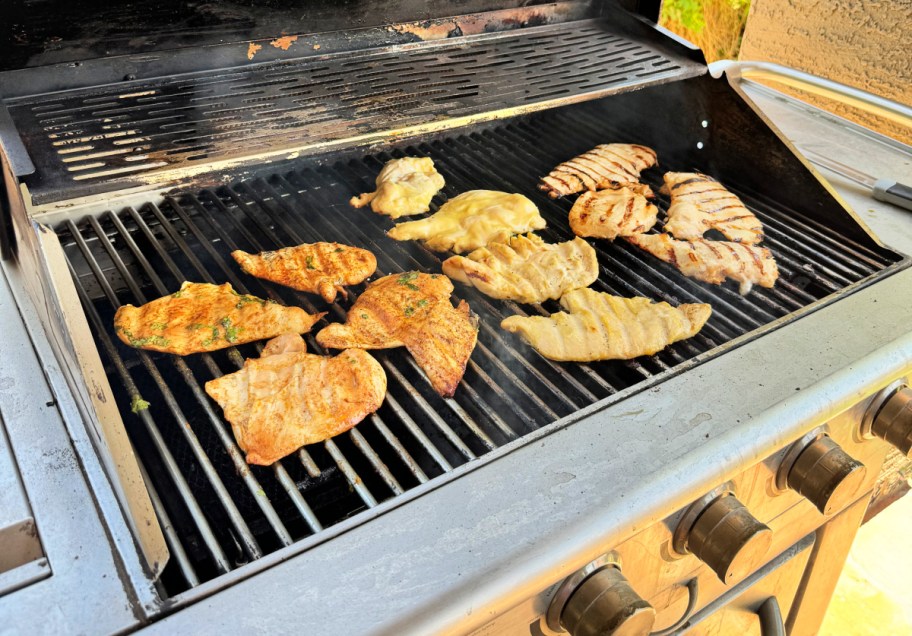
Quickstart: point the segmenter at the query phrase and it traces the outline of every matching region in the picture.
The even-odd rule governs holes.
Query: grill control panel
[[[912,428],[912,389],[898,383],[820,426],[691,503],[687,507],[620,543],[581,570],[505,614],[475,633],[550,636],[557,634],[645,634],[677,627],[721,598],[770,562],[858,501],[872,489],[889,447],[878,438],[889,440],[902,450]],[[792,599],[782,609],[787,615]]]

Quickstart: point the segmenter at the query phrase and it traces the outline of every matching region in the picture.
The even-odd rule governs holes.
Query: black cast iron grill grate
[[[408,48],[339,54],[147,81],[8,100],[11,112],[42,178],[31,187],[36,201],[50,200],[122,181],[149,172],[312,144],[445,118],[454,118],[514,107],[523,107],[573,95],[612,91],[664,81],[683,75],[682,65],[692,66],[691,74],[706,72],[701,66],[669,56],[648,43],[631,40],[608,21],[590,20],[485,35],[483,45],[473,36]]]
[[[777,205],[761,194],[729,185],[762,220],[782,275],[774,289],[758,289],[742,298],[731,284],[719,287],[698,283],[624,242],[594,241],[602,268],[596,289],[626,296],[641,295],[673,303],[710,302],[714,314],[700,334],[647,358],[586,364],[550,362],[498,327],[501,318],[514,313],[549,313],[558,309],[554,301],[539,307],[491,300],[461,285],[456,291],[480,317],[479,343],[454,399],[439,399],[405,350],[375,351],[389,378],[389,394],[381,409],[350,432],[306,448],[268,468],[246,466],[220,410],[202,391],[207,380],[238,369],[246,357],[258,355],[262,343],[183,358],[131,349],[115,338],[111,324],[117,305],[138,304],[174,291],[185,280],[231,283],[236,289],[315,311],[327,309],[320,299],[243,275],[228,254],[238,248],[253,252],[317,240],[337,240],[373,250],[378,259],[378,276],[412,269],[439,272],[442,257],[415,244],[392,241],[383,234],[392,225],[386,217],[348,207],[349,196],[370,189],[383,162],[397,156],[431,155],[448,184],[435,203],[472,188],[523,192],[538,204],[549,225],[540,235],[553,242],[572,238],[565,218],[572,201],[552,201],[536,190],[536,177],[600,139],[610,138],[603,119],[580,107],[530,116],[355,159],[300,160],[285,170],[221,187],[177,194],[163,201],[61,223],[58,232],[131,440],[137,451],[173,556],[162,578],[165,593],[172,596],[293,543],[302,549],[333,535],[331,527],[361,513],[353,523],[369,518],[371,509],[529,433],[596,403],[607,405],[626,389],[647,387],[666,371],[689,368],[740,335],[759,333],[883,272],[900,259],[893,253],[856,244],[828,228]],[[691,169],[690,161],[658,147],[664,170]],[[351,288],[351,299],[329,307],[329,321],[339,321],[364,285]],[[658,192],[660,170],[650,170],[643,177]],[[322,352],[313,339],[324,320],[306,338],[311,351]],[[130,413],[135,398],[147,400],[149,407]]]

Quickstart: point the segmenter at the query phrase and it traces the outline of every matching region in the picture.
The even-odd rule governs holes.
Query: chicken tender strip
[[[572,231],[579,236],[613,240],[618,236],[629,236],[644,233],[653,227],[657,218],[658,208],[641,195],[628,188],[623,188],[593,192],[585,192],[579,196],[570,211],[568,219]]]
[[[492,298],[506,299],[524,303],[536,303],[559,298],[568,290],[585,287],[593,283],[598,277],[598,263],[595,251],[587,242],[579,238],[559,244],[546,244],[538,235],[531,234],[513,237],[503,242],[495,242],[473,251],[466,256],[453,256],[442,263],[444,273],[452,279],[471,285]]]
[[[434,390],[443,397],[452,397],[464,374],[466,365],[476,343],[478,330],[477,319],[471,314],[468,304],[463,300],[455,310],[449,301],[454,284],[444,275],[407,272],[383,277],[370,284],[349,311],[346,324],[333,323],[322,330],[316,336],[319,345],[330,348],[359,348],[372,349],[405,346],[428,377]]]
[[[432,198],[445,184],[444,178],[436,171],[432,159],[425,157],[408,157],[389,161],[383,167],[376,180],[377,191],[370,193],[365,193],[351,199],[350,204],[359,209],[370,202],[372,211],[395,218],[427,212]]]
[[[325,313],[310,315],[301,308],[284,306],[255,296],[237,293],[230,284],[216,285],[205,283],[184,282],[179,291],[137,307],[127,304],[118,309],[114,318],[115,332],[122,341],[133,347],[181,355],[212,351],[236,345],[273,337],[286,332],[306,333]]]
[[[367,250],[337,243],[320,242],[264,252],[254,255],[238,250],[230,254],[247,274],[309,293],[317,293],[328,303],[334,302],[337,293],[347,295],[343,285],[352,285],[360,283],[375,272],[377,263],[375,256]]]
[[[643,145],[614,143],[598,145],[593,149],[559,165],[546,176],[541,178],[539,188],[555,198],[587,190],[591,191],[626,186],[637,191],[645,196],[653,196],[649,187],[638,183],[641,171],[657,164],[657,159],[655,151]]]
[[[500,322],[503,329],[518,334],[546,358],[559,361],[587,361],[617,359],[629,359],[657,353],[670,344],[694,336],[711,316],[711,306],[707,304],[685,304],[676,308],[664,302],[656,303],[643,297],[624,298],[588,289],[577,289],[564,295],[559,304],[570,313],[558,312],[549,317],[535,316],[531,317],[511,316]]]
[[[705,232],[711,229],[717,230],[731,241],[753,245],[758,244],[763,240],[763,227],[758,218],[746,208],[738,197],[730,192],[714,179],[700,173],[681,173],[669,172],[664,175],[665,187],[671,195],[671,204],[668,210],[668,221],[663,228],[677,238],[686,240],[702,238]]]
[[[778,267],[769,249],[726,241],[710,241],[699,239],[688,241],[677,241],[667,234],[650,235],[644,234],[625,238],[630,242],[664,261],[673,265],[685,275],[707,283],[721,284],[727,277],[740,283],[739,292],[743,295],[748,294],[754,284],[767,288],[773,287],[778,277]]]
[[[248,464],[269,465],[305,445],[323,441],[350,429],[365,417],[379,408],[384,399],[387,383],[385,372],[379,363],[367,352],[357,349],[347,350],[332,358],[306,353],[306,346],[300,336],[294,336],[300,344],[287,339],[280,344],[270,340],[259,359],[247,359],[242,369],[206,383],[205,390],[222,408],[240,448],[245,452]]]
[[[543,228],[547,225],[534,203],[523,195],[495,191],[476,190],[466,192],[444,203],[436,213],[425,219],[398,224],[387,233],[394,240],[422,240],[429,249],[436,251],[452,250],[457,253],[468,252],[495,241],[504,241],[512,235]]]

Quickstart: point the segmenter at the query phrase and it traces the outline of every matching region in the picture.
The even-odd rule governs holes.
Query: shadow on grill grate
[[[390,389],[381,409],[350,432],[306,448],[271,467],[247,467],[221,412],[202,390],[205,381],[240,368],[245,357],[259,354],[262,343],[183,358],[131,349],[113,337],[112,314],[123,303],[139,304],[176,290],[183,281],[230,282],[236,289],[315,311],[328,309],[320,299],[244,275],[228,255],[234,248],[254,252],[318,240],[337,240],[372,250],[378,258],[377,276],[412,269],[440,271],[441,257],[414,244],[388,240],[389,218],[348,207],[350,195],[371,189],[376,173],[387,159],[407,155],[430,155],[448,182],[440,200],[477,187],[522,192],[536,201],[549,224],[541,235],[551,242],[572,238],[566,220],[571,201],[552,201],[536,190],[536,177],[607,136],[604,121],[586,109],[550,112],[361,158],[324,165],[304,160],[287,170],[217,188],[179,194],[161,202],[62,223],[57,229],[129,433],[140,458],[173,555],[162,581],[171,596],[292,543],[327,538],[329,527],[440,476],[503,445],[598,402],[610,403],[620,391],[648,386],[664,372],[690,367],[735,338],[760,329],[868,278],[899,259],[858,244],[817,223],[782,209],[762,195],[732,187],[763,221],[782,276],[774,289],[758,289],[742,298],[731,284],[719,287],[698,283],[624,242],[594,241],[602,270],[595,289],[626,296],[643,295],[660,301],[712,303],[714,314],[701,333],[658,354],[629,361],[565,364],[548,361],[497,326],[505,315],[555,312],[557,303],[534,306],[491,300],[461,285],[456,291],[481,318],[479,341],[454,399],[438,398],[411,357],[402,350],[374,351],[387,373]],[[363,285],[352,288],[350,298],[329,307],[328,321],[340,321]],[[675,157],[657,147],[665,169],[692,169],[692,158]],[[654,169],[643,176],[658,191],[660,171]],[[311,333],[305,336],[311,351],[322,352]]]

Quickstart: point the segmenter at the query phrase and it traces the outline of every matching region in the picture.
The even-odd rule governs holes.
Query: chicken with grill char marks
[[[548,193],[550,197],[555,198],[585,191],[593,191],[626,186],[647,197],[654,196],[648,186],[639,183],[640,172],[657,164],[657,157],[655,151],[645,146],[634,144],[613,143],[599,145],[589,151],[559,165],[546,176],[541,178],[540,189]]]
[[[567,312],[558,312],[549,317],[537,316],[511,316],[500,322],[503,329],[518,334],[546,358],[559,361],[588,361],[633,358],[656,353],[672,343],[694,336],[703,326],[711,314],[711,307],[707,304],[683,304],[676,308],[664,302],[656,303],[643,297],[624,298],[588,289],[579,289],[566,293],[559,302]]]
[[[711,177],[698,173],[685,173],[669,172],[664,175],[665,187],[671,195],[671,203],[668,212],[668,220],[664,227],[665,231],[671,233],[675,238],[687,240],[703,238],[704,233],[712,229],[717,230],[730,241],[752,245],[759,244],[763,239],[763,227],[758,218],[744,206],[740,199]]]
[[[630,236],[646,232],[654,226],[657,219],[658,209],[643,196],[626,187],[595,192],[585,192],[577,198],[569,213],[568,221],[572,230],[577,236],[600,238],[612,240],[619,236]]]
[[[343,285],[358,284],[374,273],[377,263],[376,259],[370,251],[337,243],[319,242],[254,254],[236,250],[231,255],[247,274],[309,293],[317,293],[327,302],[333,302],[338,292],[346,295]]]
[[[626,238],[626,240],[664,261],[673,265],[685,275],[707,283],[720,284],[727,278],[739,282],[739,293],[746,295],[755,283],[766,288],[772,288],[778,278],[778,268],[770,251],[765,248],[728,241],[710,241],[702,239],[683,241],[676,240],[667,234],[645,234]]]
[[[471,314],[468,304],[462,300],[455,309],[449,300],[454,286],[447,277],[439,274],[426,274],[412,271],[383,277],[371,283],[350,309],[345,324],[334,323],[321,330],[316,337],[321,346],[339,349],[349,348],[380,349],[405,346],[427,376],[434,390],[443,397],[452,397],[463,376],[468,360],[476,344],[478,331],[477,318]]]
[[[219,350],[231,346],[274,337],[285,332],[306,333],[324,314],[309,314],[299,307],[287,307],[250,295],[237,293],[228,282],[221,285],[184,282],[179,291],[137,307],[129,304],[118,308],[114,318],[115,331],[122,341],[133,347],[181,355]]]
[[[241,370],[207,382],[204,390],[222,407],[240,448],[246,453],[246,460],[249,464],[270,465],[305,445],[323,441],[348,430],[380,407],[386,392],[387,380],[383,368],[371,355],[360,349],[345,350],[333,358],[307,353],[303,339],[295,334],[285,334],[267,343],[260,358],[246,360]]]
[[[512,300],[524,303],[538,303],[550,299],[556,299],[569,290],[588,286],[598,278],[598,263],[595,251],[587,242],[579,238],[558,244],[546,244],[538,235],[530,234],[523,236],[516,236],[502,242],[495,242],[473,251],[466,256],[454,256],[444,261],[442,267],[445,274],[454,280],[471,285],[492,298]]]

